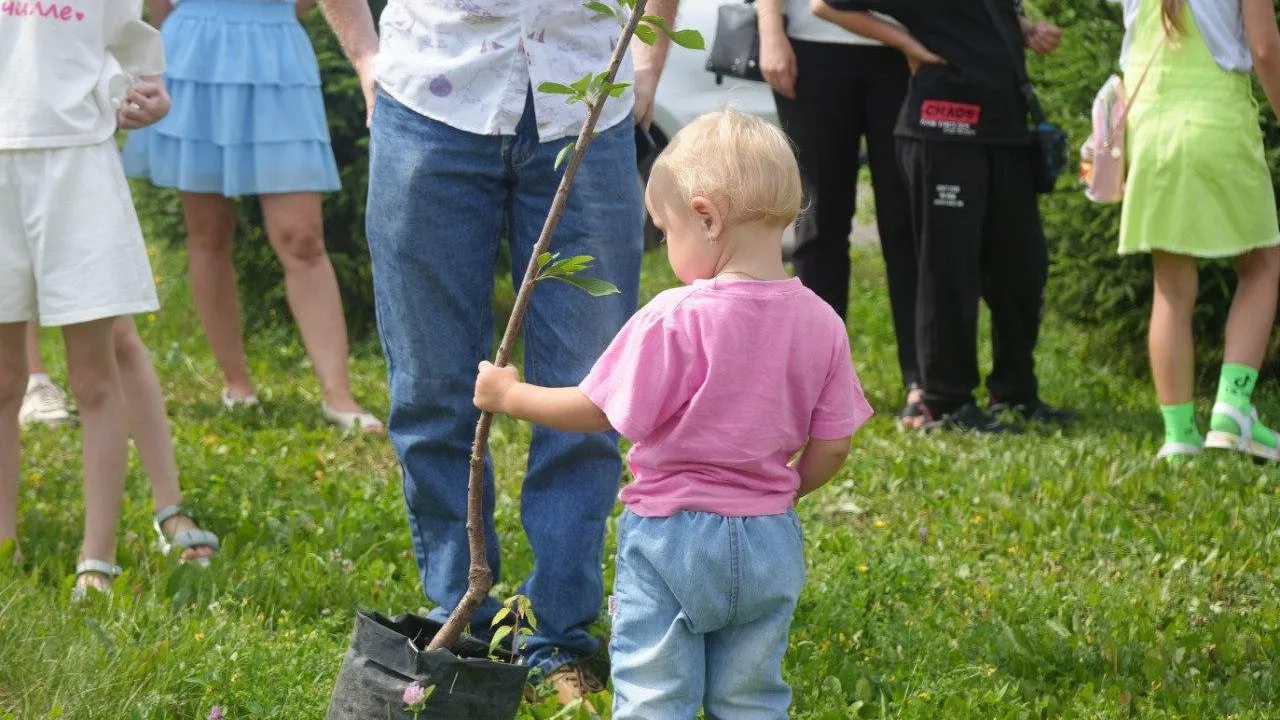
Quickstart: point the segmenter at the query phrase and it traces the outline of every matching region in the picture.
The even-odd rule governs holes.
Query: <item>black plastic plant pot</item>
[[[417,720],[514,720],[522,699],[529,668],[525,665],[490,659],[488,645],[469,635],[462,635],[450,652],[443,649],[429,652],[423,650],[441,628],[440,623],[411,614],[388,618],[377,613],[358,612],[351,642],[337,679],[326,720],[415,720],[404,701],[405,688],[415,682],[431,692]],[[504,654],[503,661],[512,657]]]

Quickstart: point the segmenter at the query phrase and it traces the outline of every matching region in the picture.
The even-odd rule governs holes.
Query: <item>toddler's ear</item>
[[[724,229],[725,223],[724,215],[714,201],[704,196],[695,196],[690,201],[690,208],[697,217],[704,230],[710,237],[715,238],[720,236]]]

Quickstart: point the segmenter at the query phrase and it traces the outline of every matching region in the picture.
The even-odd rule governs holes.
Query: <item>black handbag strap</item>
[[[1014,74],[1021,94],[1031,115],[1032,120],[1037,126],[1045,122],[1045,114],[1037,96],[1025,70],[1025,57],[1023,45],[1018,43],[1015,38],[1011,38],[1006,25],[1002,20],[993,0],[983,0],[986,9],[997,31],[1010,54],[1013,64]]]

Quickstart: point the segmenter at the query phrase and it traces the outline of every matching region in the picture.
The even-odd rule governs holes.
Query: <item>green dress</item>
[[[1148,76],[1129,113],[1126,152],[1129,165],[1121,220],[1119,253],[1128,254],[1155,250],[1203,258],[1234,257],[1253,249],[1280,244],[1274,195],[1265,156],[1250,75],[1222,70],[1204,43],[1188,5],[1184,9],[1185,34],[1161,45],[1164,36],[1158,0],[1142,0],[1125,69],[1130,89],[1155,54]]]

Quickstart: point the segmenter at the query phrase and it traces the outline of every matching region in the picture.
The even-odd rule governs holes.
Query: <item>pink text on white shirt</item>
[[[69,22],[73,19],[79,22],[84,20],[85,15],[67,4],[35,2],[27,2],[7,1],[0,4],[0,15],[5,15],[19,17],[33,15]]]

